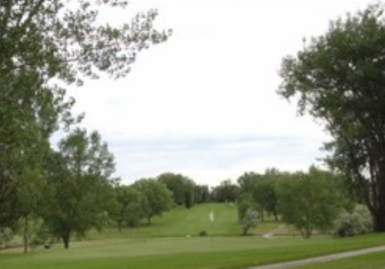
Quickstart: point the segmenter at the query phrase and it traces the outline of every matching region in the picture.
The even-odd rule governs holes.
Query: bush
[[[204,231],[200,231],[199,233],[199,237],[200,236],[202,237],[207,236],[207,232],[203,230]]]
[[[259,215],[257,211],[252,209],[248,209],[242,221],[242,235],[246,235],[249,229],[256,227],[258,222],[258,217]]]
[[[336,220],[334,224],[334,232],[333,230],[334,235],[341,237],[352,236],[367,233],[373,231],[373,223],[371,215],[369,211],[365,206],[361,205],[357,205],[352,212],[343,212]]]
[[[12,229],[8,227],[5,227],[1,228],[0,226],[0,247],[7,247],[7,244],[11,241],[13,237],[13,233]]]

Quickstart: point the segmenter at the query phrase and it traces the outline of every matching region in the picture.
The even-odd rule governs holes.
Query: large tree
[[[137,181],[133,184],[133,187],[140,191],[143,197],[141,200],[141,209],[142,213],[147,220],[147,224],[151,224],[152,218],[155,216],[160,216],[163,212],[167,211],[171,208],[173,200],[172,199],[172,194],[163,183],[160,182],[155,179],[141,179]]]
[[[224,180],[217,186],[212,190],[212,196],[214,201],[222,203],[223,202],[235,202],[237,199],[239,195],[239,186],[236,186],[238,185],[232,183],[231,180]]]
[[[183,205],[187,208],[192,207],[195,203],[195,185],[194,181],[185,176],[178,174],[171,173],[167,172],[169,173],[164,173],[158,176],[158,180],[164,184],[165,184],[168,189],[172,192],[175,205]]]
[[[58,81],[82,84],[83,78],[95,78],[102,72],[107,73],[115,78],[126,75],[136,57],[138,51],[151,45],[165,41],[169,33],[154,30],[153,23],[157,15],[156,9],[138,14],[129,22],[116,27],[101,24],[97,18],[100,10],[126,7],[126,1],[116,0],[91,1],[81,0],[23,0],[17,1],[5,0],[0,2],[0,225],[10,225],[19,217],[17,188],[19,175],[27,173],[24,169],[38,171],[42,161],[35,158],[33,164],[30,153],[44,151],[51,135],[59,126],[61,119],[70,124],[74,119],[69,112],[74,100],[65,98],[65,90],[54,83]]]
[[[372,215],[374,222],[374,230],[378,232],[385,232],[385,89],[385,31],[384,4],[379,3],[370,6],[363,11],[338,19],[330,24],[330,28],[324,35],[311,39],[297,55],[287,57],[283,60],[281,74],[283,81],[278,93],[286,98],[297,100],[300,114],[308,113],[325,125],[327,131],[333,139],[326,147],[331,153],[327,161],[333,168],[346,174],[351,188],[366,204]]]
[[[91,228],[101,228],[107,218],[106,212],[111,212],[111,208],[114,204],[114,195],[112,186],[115,182],[111,176],[114,171],[115,165],[113,155],[109,152],[107,144],[102,142],[100,135],[96,131],[89,134],[83,130],[77,129],[60,141],[59,146],[60,151],[51,154],[50,165],[49,169],[50,173],[49,183],[51,188],[46,194],[49,207],[45,215],[45,219],[53,234],[62,239],[65,248],[69,248],[70,237],[75,233],[81,236]]]
[[[266,169],[265,174],[260,174],[252,172],[248,172],[244,174],[238,178],[238,183],[240,186],[241,193],[247,194],[252,198],[253,202],[257,205],[260,212],[261,221],[265,220],[264,219],[264,212],[267,212],[269,214],[273,214],[276,220],[278,220],[277,202],[276,185],[278,180],[282,174],[276,168]]]
[[[144,216],[141,208],[143,196],[140,191],[131,186],[117,186],[115,188],[117,203],[113,213],[115,220],[116,220],[119,232],[121,232],[124,224],[130,227],[134,227],[138,226],[141,220]]]
[[[281,180],[277,186],[278,202],[278,208],[283,221],[297,228],[305,238],[310,238],[314,230],[319,230],[324,231],[332,227],[333,222],[341,211],[344,205],[344,194],[341,190],[341,177],[327,171],[323,171],[311,166],[308,173],[299,172],[292,174],[290,178],[286,176],[285,180]]]

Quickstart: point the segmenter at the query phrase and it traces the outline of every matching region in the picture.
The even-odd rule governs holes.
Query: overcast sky
[[[276,91],[281,81],[278,72],[282,58],[289,54],[294,54],[303,47],[302,37],[318,36],[328,29],[329,21],[347,13],[366,7],[372,1],[360,0],[157,0],[131,0],[127,10],[104,13],[103,18],[115,23],[129,20],[132,14],[152,8],[160,9],[156,24],[159,29],[173,29],[173,36],[165,43],[153,47],[139,54],[130,74],[126,78],[115,81],[107,79],[89,81],[80,89],[71,88],[69,93],[77,99],[75,111],[83,111],[87,115],[82,125],[89,130],[98,130],[115,155],[117,166],[116,175],[121,177],[124,183],[129,184],[142,177],[154,177],[164,172],[182,173],[200,184],[216,185],[224,179],[235,180],[246,171],[262,172],[269,167],[292,171],[306,169],[325,154],[319,149],[328,138],[322,127],[308,117],[296,117],[296,106],[287,102],[277,95]]]

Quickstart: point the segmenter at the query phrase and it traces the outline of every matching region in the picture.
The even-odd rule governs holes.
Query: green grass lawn
[[[100,233],[94,231],[88,234],[87,239],[123,238],[164,237],[174,237],[197,236],[201,231],[205,231],[209,236],[232,236],[241,234],[241,228],[237,220],[237,212],[235,206],[231,204],[208,203],[195,206],[189,210],[183,207],[175,208],[169,212],[164,213],[161,217],[154,217],[151,226],[143,222],[140,228],[131,229],[127,228],[123,229],[122,233],[118,233],[117,228],[113,227],[105,229]],[[281,224],[269,219],[260,224],[249,232],[252,234],[262,234],[278,227]],[[214,213],[214,222],[210,223],[208,216],[211,211]]]
[[[164,213],[161,217],[154,217],[151,225],[143,223],[140,228],[130,229],[127,228],[119,235],[116,228],[105,229],[101,234],[95,233],[91,233],[89,238],[96,238],[107,237],[109,238],[117,236],[134,237],[177,237],[189,235],[194,236],[199,235],[199,232],[204,231],[208,234],[216,236],[221,235],[231,235],[240,234],[241,230],[237,220],[237,213],[234,205],[213,203],[194,206],[190,210],[183,207],[175,208],[169,212]],[[214,222],[210,223],[208,216],[211,211],[214,211]]]
[[[205,204],[193,208],[189,210],[180,208],[175,209],[159,218],[154,219],[153,225],[131,230],[127,229],[120,233],[114,228],[106,229],[101,233],[91,232],[87,240],[72,242],[69,250],[64,250],[61,242],[57,243],[50,249],[46,250],[41,247],[26,255],[5,251],[0,251],[0,268],[13,269],[35,269],[54,268],[89,269],[115,268],[119,269],[130,268],[243,268],[253,265],[270,263],[298,259],[341,251],[379,245],[385,243],[385,235],[370,235],[353,238],[337,239],[325,236],[317,236],[311,239],[304,239],[299,236],[280,236],[269,238],[263,238],[259,235],[240,237],[240,228],[237,222],[235,206],[220,204]],[[260,225],[252,233],[261,233],[278,227],[279,223],[269,221]],[[208,215],[211,210],[215,213],[215,221],[211,225],[208,219]],[[198,233],[204,229],[210,236],[199,237]]]
[[[108,268],[197,268],[244,268],[248,266],[303,258],[352,249],[357,249],[369,246],[380,245],[385,241],[385,235],[369,235],[354,238],[336,239],[325,237],[319,237],[312,239],[303,239],[299,237],[280,237],[267,239],[257,236],[215,237],[169,238],[165,237],[161,238],[108,239],[73,243],[69,250],[64,250],[60,244],[48,250],[40,249],[26,255],[20,254],[0,254],[0,268],[17,269],[71,268],[75,269]]]
[[[364,269],[381,269],[385,268],[385,252],[377,252],[353,257],[341,259],[333,261],[322,263],[309,264],[309,265],[297,267],[295,268],[306,269],[335,269]]]

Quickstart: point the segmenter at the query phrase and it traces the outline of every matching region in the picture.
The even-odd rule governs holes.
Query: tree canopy
[[[147,220],[148,224],[151,224],[152,217],[160,215],[164,212],[169,210],[171,208],[173,200],[172,199],[172,194],[167,188],[164,184],[159,181],[149,178],[151,179],[141,179],[137,181],[133,184],[133,187],[140,191],[143,197],[142,202],[141,208],[142,212]]]
[[[69,247],[70,238],[72,234],[84,235],[85,232],[91,228],[100,228],[103,224],[106,213],[110,211],[110,207],[114,197],[112,186],[114,182],[110,175],[114,172],[115,165],[113,156],[108,150],[107,144],[102,142],[99,134],[96,131],[88,135],[86,131],[78,129],[71,133],[59,143],[59,147],[60,151],[52,153],[49,183],[50,181],[50,189],[47,193],[46,201],[50,206],[45,215],[45,219],[53,234],[63,240],[65,248]]]
[[[312,166],[307,173],[299,172],[295,173],[280,181],[277,187],[278,201],[278,209],[281,215],[283,221],[297,228],[305,238],[310,238],[314,230],[324,231],[331,228],[335,219],[341,211],[344,205],[344,194],[341,190],[341,177],[335,175],[329,172],[320,170]]]
[[[385,75],[384,71],[385,65],[384,45],[385,41],[385,31],[384,4],[378,3],[367,7],[366,9],[355,14],[349,14],[345,17],[331,22],[329,30],[323,35],[311,39],[297,55],[284,58],[282,63],[281,74],[283,81],[278,93],[285,98],[297,100],[298,109],[301,114],[308,113],[325,125],[327,132],[332,136],[333,140],[325,144],[325,148],[331,152],[327,160],[331,167],[346,174],[351,190],[366,203],[374,219],[374,229],[378,232],[385,232],[385,105]]]

